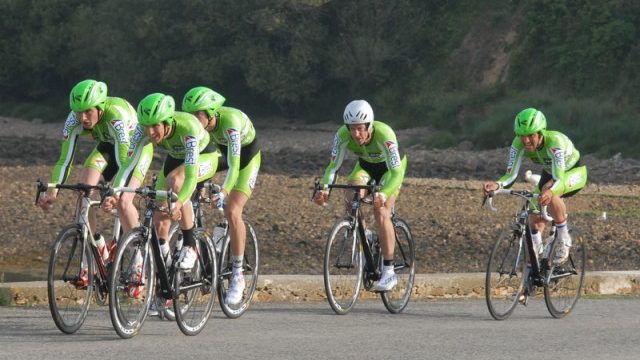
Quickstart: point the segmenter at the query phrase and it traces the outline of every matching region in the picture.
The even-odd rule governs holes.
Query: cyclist
[[[84,162],[80,182],[95,185],[101,180],[111,181],[118,170],[121,169],[126,160],[132,134],[138,121],[135,110],[127,101],[121,98],[107,96],[107,86],[104,82],[88,79],[76,84],[71,90],[69,99],[71,111],[66,120],[63,130],[63,137],[60,156],[52,171],[51,182],[61,184],[66,181],[70,173],[79,137],[84,136],[99,142]],[[152,147],[145,147],[142,152],[139,161],[132,163],[131,176],[114,182],[114,186],[122,186],[128,181],[128,186],[139,186],[142,182],[152,158]],[[138,214],[133,202],[133,195],[124,195],[117,205],[123,230],[127,231],[138,225]],[[57,199],[57,189],[51,189],[39,199],[39,204],[46,212]],[[110,253],[101,234],[96,241],[100,255],[106,260]],[[91,230],[95,233],[95,212],[90,217]],[[80,280],[86,286],[88,278],[84,272]],[[113,240],[110,251],[114,252],[115,244]]]
[[[183,236],[183,246],[178,266],[182,269],[189,270],[194,266],[196,258],[195,241],[193,233],[194,225],[193,213],[189,199],[196,187],[197,182],[211,178],[216,170],[219,153],[209,142],[209,135],[202,127],[195,117],[187,113],[175,111],[175,102],[171,96],[160,93],[153,93],[142,99],[137,108],[139,122],[129,148],[129,162],[135,162],[147,144],[163,147],[168,152],[156,184],[156,190],[172,189],[178,195],[169,215],[158,211],[154,215],[154,222],[162,253],[166,261],[170,261],[169,248],[167,241],[172,220],[179,221]],[[117,175],[117,178],[128,176],[129,167],[125,166]],[[141,291],[139,286],[134,292],[134,296]]]
[[[536,190],[540,195],[537,202],[541,205],[549,205],[558,233],[558,238],[562,241],[561,246],[556,246],[553,262],[557,265],[562,264],[568,257],[572,239],[568,233],[566,207],[562,198],[569,197],[575,194],[585,186],[587,181],[587,167],[580,164],[580,154],[568,137],[560,132],[547,130],[547,122],[543,113],[535,108],[527,108],[518,113],[514,122],[515,137],[510,150],[506,173],[496,182],[491,181],[484,184],[483,188],[486,195],[498,189],[510,187],[516,180],[523,157],[527,157],[544,168]],[[545,226],[545,220],[540,216],[531,216],[532,239],[538,253],[542,250],[542,232]]]
[[[253,124],[246,114],[235,108],[222,106],[226,98],[209,88],[200,86],[191,89],[184,95],[181,109],[195,115],[211,137],[211,141],[219,147],[223,156],[217,170],[228,170],[221,190],[215,203],[226,200],[224,211],[229,223],[232,259],[232,278],[224,303],[235,305],[239,303],[242,299],[245,283],[242,269],[246,236],[246,230],[242,215],[245,206],[253,191],[261,162],[261,153]]]
[[[373,287],[377,291],[390,291],[397,283],[397,278],[394,271],[394,229],[391,220],[392,211],[403,181],[407,164],[406,156],[400,156],[398,143],[394,131],[385,123],[378,121],[374,121],[374,113],[369,103],[364,100],[354,100],[347,105],[344,111],[344,125],[339,128],[335,137],[330,162],[324,173],[323,182],[326,189],[317,193],[313,201],[320,205],[324,205],[328,199],[327,184],[334,183],[347,150],[357,155],[359,159],[348,178],[349,184],[364,185],[373,180],[382,186],[381,190],[374,194],[374,216],[378,229],[383,256],[383,270],[380,281]]]

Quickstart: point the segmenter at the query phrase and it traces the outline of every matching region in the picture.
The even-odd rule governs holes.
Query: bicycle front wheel
[[[381,297],[384,304],[388,311],[392,313],[398,313],[402,312],[409,302],[412,293],[415,277],[415,250],[414,241],[409,228],[405,221],[399,218],[393,220],[394,226],[395,239],[394,254],[394,268],[397,279],[397,285],[390,291],[381,293]]]
[[[363,274],[363,253],[361,244],[358,238],[357,233],[349,220],[345,218],[337,221],[334,226],[328,239],[325,252],[324,263],[324,281],[326,296],[331,307],[338,315],[343,315],[349,312],[354,306],[359,295],[362,284]]]
[[[155,265],[150,245],[146,240],[144,232],[140,227],[128,233],[120,242],[112,266],[109,278],[109,307],[111,320],[115,330],[121,338],[131,338],[139,332],[147,316],[151,302],[154,298],[155,278]]]
[[[500,234],[491,252],[486,272],[485,289],[485,295],[488,309],[492,317],[497,320],[503,320],[509,317],[518,303],[518,300],[524,288],[526,263],[524,246],[524,235],[520,234],[509,224]]]
[[[571,312],[580,297],[584,280],[586,261],[585,235],[576,229],[571,229],[570,233],[572,240],[572,245],[570,249],[569,257],[563,264],[557,265],[551,265],[547,275],[544,288],[545,302],[549,312],[555,318],[562,318]],[[557,236],[551,249],[550,254],[554,254],[554,247],[558,245]],[[548,260],[552,263],[552,258]]]
[[[93,263],[88,245],[84,240],[78,225],[72,224],[62,229],[54,243],[50,255],[47,286],[49,308],[56,326],[64,333],[71,334],[77,331],[82,325],[86,317],[94,288],[88,284],[93,284]]]
[[[186,271],[175,267],[173,304],[176,321],[181,331],[186,335],[192,336],[198,334],[205,326],[210,316],[215,299],[214,293],[216,288],[217,274],[217,266],[216,255],[211,238],[203,229],[199,228],[194,230],[197,252],[197,258],[193,268]]]

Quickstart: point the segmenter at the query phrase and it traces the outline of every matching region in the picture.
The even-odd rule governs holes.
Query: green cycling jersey
[[[329,184],[334,183],[337,176],[337,172],[342,164],[345,155],[348,150],[358,156],[360,160],[374,164],[385,163],[388,171],[391,173],[390,180],[384,183],[381,191],[387,198],[396,193],[402,184],[406,163],[401,158],[395,133],[387,124],[379,121],[374,121],[371,125],[373,128],[370,142],[364,145],[360,145],[354,141],[346,125],[341,126],[336,133],[331,154],[331,160],[325,171],[323,178],[323,184]]]
[[[222,187],[228,194],[236,185],[240,172],[241,152],[241,148],[253,142],[256,136],[256,131],[251,121],[245,113],[237,109],[230,107],[221,107],[218,111],[219,117],[214,129],[210,131],[211,141],[218,145],[227,147],[227,158],[228,170]]]
[[[70,172],[77,147],[77,142],[80,136],[84,136],[101,142],[105,142],[113,144],[116,157],[116,161],[119,168],[126,162],[131,137],[137,124],[137,117],[135,109],[124,99],[116,97],[108,97],[105,104],[104,112],[99,120],[93,129],[84,129],[81,122],[77,117],[75,112],[70,112],[66,120],[63,131],[63,137],[60,156],[52,171],[51,182],[61,184],[65,182]]]
[[[168,121],[171,128],[171,133],[157,145],[167,150],[169,156],[178,159],[184,159],[185,171],[185,177],[184,182],[178,194],[178,200],[183,203],[187,201],[195,189],[197,184],[198,170],[198,160],[200,152],[206,148],[209,143],[210,139],[209,133],[205,131],[201,124],[195,116],[185,112],[175,112],[175,115]],[[151,142],[143,126],[138,125],[132,137],[128,153],[129,157],[128,161],[135,161],[141,156],[144,146]],[[116,180],[129,177],[126,170],[130,167],[126,166],[121,169],[116,176]]]
[[[510,187],[516,180],[523,157],[530,158],[533,162],[542,166],[544,171],[548,172],[552,177],[554,181],[554,185],[550,188],[554,196],[561,195],[565,189],[562,184],[565,183],[567,172],[577,164],[580,158],[580,153],[574,146],[571,140],[565,135],[556,131],[542,130],[543,142],[537,150],[533,151],[526,151],[520,137],[515,137],[512,143],[510,150],[506,173],[497,181],[500,186],[505,187]]]

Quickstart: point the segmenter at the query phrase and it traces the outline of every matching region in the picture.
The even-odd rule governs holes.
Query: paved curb
[[[289,302],[322,301],[326,299],[324,291],[323,276],[319,275],[262,275],[259,279],[254,302]],[[412,299],[414,300],[460,298],[484,298],[484,273],[448,273],[446,274],[417,274]],[[584,293],[588,295],[619,295],[640,294],[640,271],[604,271],[600,272],[587,272]],[[0,304],[21,305],[38,305],[47,303],[47,286],[45,281],[0,283]],[[377,294],[363,291],[362,298],[378,298]]]

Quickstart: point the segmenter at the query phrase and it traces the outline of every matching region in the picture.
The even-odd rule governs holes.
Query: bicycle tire
[[[518,303],[518,300],[523,291],[525,281],[526,257],[524,234],[519,234],[509,223],[506,228],[502,230],[491,252],[487,266],[485,282],[485,296],[488,309],[492,317],[497,320],[503,320],[507,318],[511,315]]]
[[[217,263],[215,250],[210,236],[202,228],[196,228],[194,232],[198,256],[193,268],[187,271],[175,268],[173,303],[176,321],[180,329],[185,335],[192,336],[196,335],[202,331],[209,319],[214,303],[217,278]]]
[[[334,225],[327,241],[324,260],[324,278],[325,292],[330,306],[336,314],[343,315],[351,311],[358,299],[362,285],[363,277],[364,260],[362,246],[349,218],[344,218],[338,220]]]
[[[115,330],[121,338],[131,338],[139,332],[147,316],[151,302],[154,298],[155,282],[155,264],[150,244],[146,241],[143,228],[136,228],[124,236],[120,242],[112,265],[109,280],[109,308],[111,320]]]
[[[415,279],[415,244],[409,227],[403,219],[396,217],[393,221],[395,237],[394,260],[394,268],[398,282],[396,286],[391,291],[383,292],[381,294],[382,301],[389,312],[394,314],[402,312],[408,304],[411,296]]]
[[[545,303],[550,314],[555,318],[563,318],[572,311],[581,295],[585,272],[586,264],[586,242],[585,235],[573,227],[570,231],[572,243],[568,260],[558,266],[554,265],[550,260],[550,269],[547,274],[544,287]],[[550,254],[554,254],[554,252],[557,242],[554,238]]]
[[[80,328],[86,319],[92,296],[93,286],[77,287],[76,284],[83,270],[83,257],[87,268],[88,284],[93,284],[93,261],[87,244],[83,239],[79,225],[71,224],[62,229],[54,242],[50,254],[47,282],[47,288],[49,308],[55,324],[61,332],[68,334],[73,334]]]
[[[245,290],[241,301],[236,305],[226,303],[225,299],[231,279],[232,269],[230,239],[228,232],[224,240],[222,248],[219,257],[219,276],[220,280],[218,288],[218,297],[221,309],[228,318],[238,318],[249,308],[256,290],[260,267],[259,249],[259,245],[255,230],[250,221],[244,219],[247,237],[246,236],[243,264],[243,271],[245,282]]]

